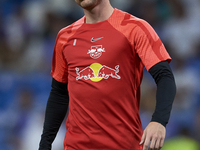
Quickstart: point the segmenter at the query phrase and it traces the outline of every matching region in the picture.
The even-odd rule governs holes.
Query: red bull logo
[[[78,69],[80,68],[75,68],[77,76],[76,79],[77,80],[83,79],[86,80],[90,79],[91,80],[94,82],[98,82],[102,80],[103,79],[108,79],[109,77],[117,79],[121,79],[121,77],[117,74],[119,71],[119,65],[116,65],[114,69],[109,67],[105,65],[102,65],[98,63],[94,63],[89,66],[81,70]]]
[[[90,57],[94,59],[100,58],[99,57],[103,54],[101,53],[106,51],[104,50],[106,49],[102,48],[102,45],[97,45],[95,46],[91,46],[91,49],[87,51],[89,52],[86,54],[90,54]]]

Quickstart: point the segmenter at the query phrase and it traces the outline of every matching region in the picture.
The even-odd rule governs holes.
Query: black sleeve
[[[67,83],[63,83],[59,82],[54,79],[52,79],[52,87],[48,100],[46,107],[45,118],[43,129],[43,133],[42,133],[40,142],[39,146],[39,150],[51,150],[51,146],[63,121],[66,115],[68,108],[69,98],[68,96]]]
[[[159,63],[150,68],[149,73],[151,74],[155,81],[157,85],[156,100],[156,106],[155,111],[153,114],[151,121],[159,122],[160,123],[164,126],[166,126],[168,122],[170,115],[172,107],[172,106],[176,92],[176,87],[174,77],[170,67],[167,61],[163,61]]]

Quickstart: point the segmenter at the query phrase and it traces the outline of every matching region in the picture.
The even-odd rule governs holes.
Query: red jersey
[[[144,66],[148,70],[158,62],[171,59],[160,39],[152,28],[148,23],[125,12],[116,9],[108,20],[92,24],[85,24],[85,16],[71,25],[61,30],[58,34],[55,46],[53,58],[53,64],[51,74],[56,81],[68,83],[69,99],[69,114],[66,123],[67,130],[64,142],[65,150],[142,150],[142,146],[139,145],[142,134],[142,127],[139,115],[140,95],[140,86],[143,74]]]

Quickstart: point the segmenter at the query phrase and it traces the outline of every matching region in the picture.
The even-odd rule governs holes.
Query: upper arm
[[[68,69],[67,62],[63,54],[63,48],[64,44],[66,41],[66,39],[62,37],[62,32],[59,32],[57,37],[56,40],[54,48],[53,58],[52,63],[52,67],[51,74],[54,79],[58,81],[63,83],[67,83],[68,81]]]
[[[149,71],[150,68],[156,64],[162,61],[168,60],[169,63],[171,60],[171,58],[168,53],[159,37],[152,27],[145,21],[144,20],[140,20],[137,24],[138,24],[135,34],[135,49],[137,53],[147,70]]]
[[[158,63],[153,66],[149,69],[149,73],[151,74],[154,79],[156,83],[157,85],[159,81],[164,77],[166,77],[170,79],[174,80],[174,77],[171,69],[167,61],[162,61]]]

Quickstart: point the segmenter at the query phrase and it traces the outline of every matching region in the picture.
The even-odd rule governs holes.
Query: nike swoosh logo
[[[91,42],[95,42],[103,38],[105,37],[96,38],[95,40],[92,36]]]

